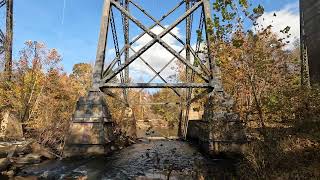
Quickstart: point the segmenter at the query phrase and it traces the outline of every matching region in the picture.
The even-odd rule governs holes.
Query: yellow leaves
[[[47,56],[46,60],[49,61],[46,63],[59,63],[57,62],[61,61],[61,56],[58,52],[57,49],[50,49]]]
[[[61,71],[59,63],[61,59],[59,52],[55,49],[47,49],[44,44],[38,42],[28,41],[25,43],[25,47],[20,53],[20,58],[18,62],[14,64],[14,69],[12,83],[9,90],[4,89],[6,82],[0,82],[0,104],[3,105],[9,106],[13,112],[19,118],[25,122],[28,135],[42,141],[43,135],[46,137],[45,143],[60,143],[63,137],[62,132],[66,130],[68,126],[68,123],[73,112],[74,106],[78,97],[78,91],[73,85],[76,80],[69,77],[66,73]],[[86,76],[90,79],[92,77]],[[33,131],[28,132],[29,129]]]

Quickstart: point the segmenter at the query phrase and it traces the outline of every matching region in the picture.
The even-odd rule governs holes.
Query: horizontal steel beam
[[[165,83],[169,83],[159,74],[158,74],[156,70],[144,59],[140,56],[139,58],[143,61],[143,63],[147,65],[149,68],[150,69]],[[179,92],[173,88],[172,89],[179,97],[181,96]],[[133,48],[129,48],[135,53],[137,53]]]
[[[108,88],[213,88],[211,84],[207,83],[104,83],[100,88],[103,92],[103,89]]]
[[[162,38],[167,34],[175,27],[179,24],[187,17],[191,14],[202,4],[203,0],[201,0],[197,3],[190,9],[186,12],[171,25],[168,28],[158,35],[156,35],[149,29],[145,27],[142,23],[127,12],[123,7],[113,0],[110,0],[114,7],[115,7],[125,15],[138,26],[142,29],[154,39],[148,43],[137,52],[137,53],[130,57],[130,59],[124,64],[123,64],[116,69],[114,71],[112,74],[108,75],[101,80],[104,82],[101,82],[102,84],[109,81],[118,74],[129,65],[150,48],[157,42],[158,42],[163,45],[167,45],[160,39]],[[196,73],[206,81],[209,79],[199,72],[199,71],[195,70]],[[182,57],[176,54],[173,55],[178,56],[177,58],[183,59]],[[193,66],[191,66],[192,70]]]
[[[186,104],[182,102],[153,102],[155,103],[149,102],[151,103],[134,103],[130,105],[138,105],[142,106],[153,105],[175,105]]]

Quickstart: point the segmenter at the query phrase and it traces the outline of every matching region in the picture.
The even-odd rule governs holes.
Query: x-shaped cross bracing
[[[6,4],[6,0],[0,0],[0,8]]]
[[[203,5],[205,0],[200,0],[193,3],[195,4],[191,7],[180,17],[172,24],[166,28],[160,23],[169,15],[181,6],[185,2],[183,1],[181,2],[159,20],[157,20],[148,13],[141,7],[137,4],[129,0],[132,4],[140,10],[151,19],[156,23],[149,27],[144,26],[141,22],[134,17],[118,2],[113,0],[108,0],[110,1],[109,10],[111,5],[112,6],[118,9],[124,16],[128,18],[144,31],[136,38],[119,51],[119,53],[116,58],[112,61],[106,70],[101,73],[101,79],[99,83],[99,88],[136,88],[140,87],[145,88],[159,88],[163,87],[178,88],[189,88],[193,87],[208,88],[212,88],[212,84],[209,83],[211,78],[211,71],[203,64],[199,62],[202,72],[196,67],[191,64],[188,60],[181,55],[181,50],[179,53],[175,50],[168,44],[162,39],[165,35],[169,34],[182,44],[187,49],[191,52],[195,59],[199,59],[196,53],[189,44],[184,43],[181,39],[172,33],[171,34],[171,30],[192,14],[196,10],[202,5]],[[161,71],[157,73],[152,66],[147,64],[146,61],[141,58],[141,55],[151,48],[155,43],[159,43],[163,47],[169,51],[175,57],[165,66],[167,66],[176,58],[181,61],[185,66],[191,70],[205,81],[205,83],[186,83],[168,84],[160,75]],[[135,83],[137,84],[125,83],[118,84],[116,83],[110,83],[110,80],[120,73],[138,58],[142,59],[143,62],[156,74],[154,78],[158,76],[163,80],[165,84],[153,83]],[[131,46],[145,34],[148,34],[153,39],[140,49],[136,53]],[[131,49],[135,53],[124,63],[119,65],[115,70],[111,71],[114,66],[126,49]],[[150,30],[156,26],[161,26],[164,30],[158,36]]]

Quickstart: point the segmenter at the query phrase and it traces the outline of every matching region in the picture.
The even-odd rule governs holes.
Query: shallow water
[[[204,156],[194,147],[183,141],[149,141],[145,140],[108,156],[103,156],[87,158],[67,159],[60,161],[49,161],[41,164],[28,167],[22,170],[18,175],[27,176],[34,176],[41,177],[45,179],[76,179],[80,177],[86,177],[89,179],[117,179],[121,180],[130,179],[168,179],[169,176],[171,180],[204,179],[228,179],[232,177],[233,167],[232,161],[223,159],[215,159]]]

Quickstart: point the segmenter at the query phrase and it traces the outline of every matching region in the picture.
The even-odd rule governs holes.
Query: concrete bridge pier
[[[103,154],[107,153],[111,151],[111,143],[116,138],[114,134],[115,128],[106,102],[102,93],[98,91],[90,91],[86,97],[80,97],[77,103],[75,113],[73,114],[72,121],[70,125],[68,136],[66,138],[66,143],[64,149],[64,156],[68,157],[73,156],[96,154]]]
[[[202,121],[190,121],[189,124],[187,138],[197,142],[201,148],[203,150],[209,154],[213,155],[218,154],[224,154],[233,153],[240,154],[244,151],[246,143],[248,142],[245,131],[245,127],[239,118],[238,114],[232,112],[233,100],[227,95],[223,92],[212,92],[209,96],[204,108],[204,113]]]

